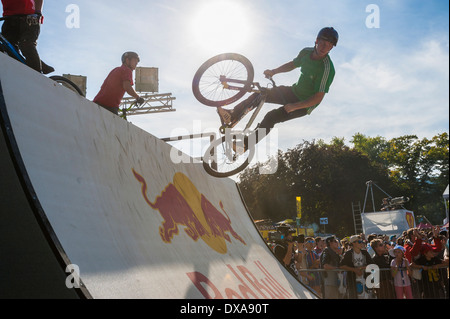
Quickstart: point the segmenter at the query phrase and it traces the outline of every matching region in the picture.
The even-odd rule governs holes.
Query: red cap
[[[437,248],[432,246],[429,244],[423,244],[421,248],[421,252],[422,254],[426,254],[429,251],[438,252]]]

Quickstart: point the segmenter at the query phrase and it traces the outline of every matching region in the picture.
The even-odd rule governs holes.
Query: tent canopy
[[[295,220],[291,219],[285,219],[285,220],[275,223],[276,225],[285,224],[291,224],[296,222]]]

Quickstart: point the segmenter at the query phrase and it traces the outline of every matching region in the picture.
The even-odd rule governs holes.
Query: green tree
[[[368,157],[371,161],[382,164],[387,166],[388,163],[379,155],[385,152],[388,146],[386,139],[380,136],[374,137],[368,137],[360,133],[356,133],[352,138],[350,142],[354,144],[354,149],[360,152]]]
[[[334,139],[332,144],[328,145],[322,142],[303,142],[285,153],[279,152],[278,157],[278,169],[275,174],[267,175],[257,175],[257,167],[252,167],[241,175],[240,188],[254,218],[270,218],[275,221],[287,218],[296,218],[296,196],[302,196],[302,224],[319,223],[320,217],[328,217],[329,223],[327,230],[343,236],[353,233],[353,220],[351,208],[351,203],[364,197],[366,181],[375,178],[382,184],[388,184],[388,172],[381,166],[372,164],[367,157],[343,144],[343,139]]]
[[[434,223],[439,224],[445,215],[442,193],[448,184],[449,176],[449,139],[447,133],[438,134],[431,139],[419,139],[412,134],[387,140],[379,136],[373,138],[357,133],[352,138],[353,148],[346,146],[343,138],[334,137],[329,145],[322,140],[309,142],[305,141],[294,148],[277,154],[278,168],[274,174],[266,175],[259,175],[259,167],[268,163],[260,163],[245,170],[240,176],[239,185],[250,212],[255,219],[270,218],[275,221],[296,217],[296,196],[302,196],[302,224],[319,223],[319,218],[328,216],[329,224],[326,230],[344,237],[354,232],[351,203],[363,202],[366,191],[366,182],[371,180],[384,191],[394,197],[407,196],[412,200],[404,206],[414,211],[416,215],[424,215]],[[378,210],[385,193],[374,191],[374,204],[371,197],[367,199],[366,211],[372,211],[372,204]]]
[[[382,160],[386,162],[393,182],[401,189],[405,196],[408,196],[411,200],[409,208],[414,211],[416,215],[420,214],[424,215],[434,223],[439,224],[442,220],[444,216],[444,207],[442,199],[442,193],[448,183],[449,177],[449,140],[447,132],[435,136],[431,139],[424,138],[420,140],[416,135],[407,135],[389,140],[386,149],[379,155]]]

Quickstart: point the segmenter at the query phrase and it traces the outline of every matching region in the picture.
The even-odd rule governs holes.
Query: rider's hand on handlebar
[[[137,98],[135,103],[139,105],[141,105],[145,102],[144,98],[140,97],[138,98]]]
[[[266,77],[266,78],[270,78],[269,79],[273,77],[275,74],[273,71],[274,70],[266,70],[265,69],[264,74]]]

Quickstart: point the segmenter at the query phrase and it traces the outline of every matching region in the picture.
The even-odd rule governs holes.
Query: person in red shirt
[[[145,100],[139,96],[132,86],[133,84],[132,74],[140,60],[138,54],[134,52],[125,52],[122,56],[122,65],[113,69],[109,74],[102,85],[100,90],[93,101],[102,107],[117,115],[119,110],[119,106],[125,92],[136,99],[136,102],[141,105]]]
[[[407,239],[404,246],[405,250],[405,256],[411,264],[419,256],[423,247],[427,243],[423,242],[420,232],[416,228],[412,228],[407,231]],[[439,227],[433,227],[433,236],[434,242],[431,247],[437,251],[439,251],[443,248],[438,236],[439,234]]]
[[[5,19],[2,28],[2,34],[16,49],[16,50],[21,52],[25,59],[28,66],[41,73],[46,74],[53,72],[54,68],[41,61],[37,49],[37,42],[40,32],[40,25],[43,21],[42,11],[43,5],[43,0],[1,0],[3,7],[3,16]]]

